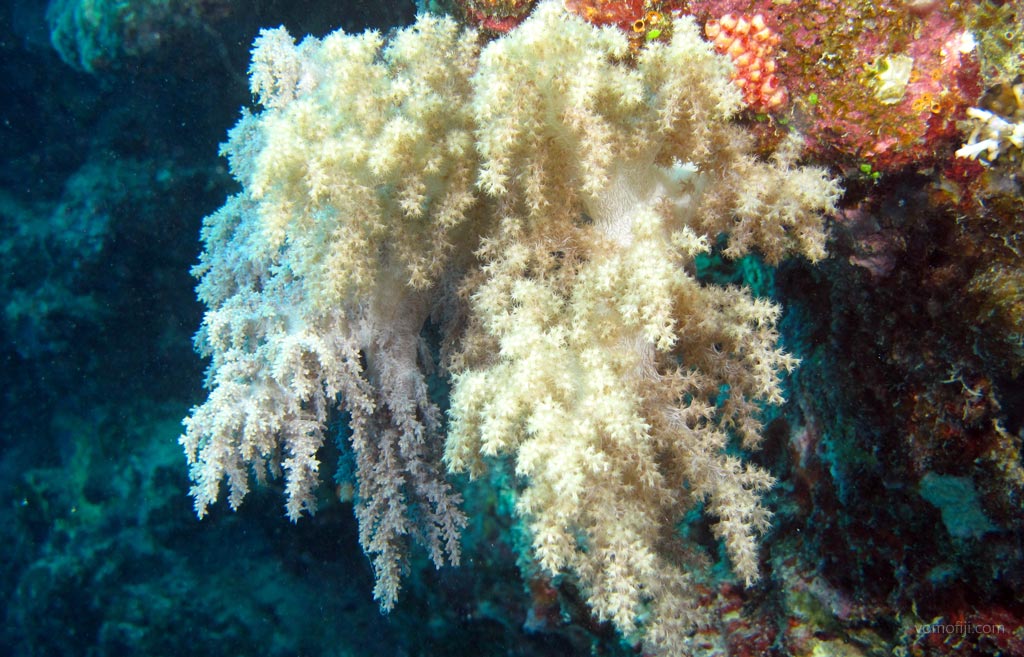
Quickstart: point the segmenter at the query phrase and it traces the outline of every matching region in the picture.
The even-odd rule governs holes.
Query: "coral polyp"
[[[717,51],[730,57],[736,67],[732,76],[733,82],[741,90],[745,103],[755,111],[764,112],[776,110],[786,105],[788,98],[788,93],[775,74],[777,66],[773,53],[780,40],[777,32],[767,24],[763,14],[757,12],[754,16],[726,14],[719,19],[708,21],[705,26],[705,34]]]

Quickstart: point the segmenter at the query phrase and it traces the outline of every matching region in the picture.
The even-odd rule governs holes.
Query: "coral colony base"
[[[758,578],[757,537],[770,523],[758,496],[773,484],[768,472],[739,460],[730,439],[755,449],[761,438],[760,406],[781,403],[780,376],[797,364],[776,345],[779,308],[740,289],[696,281],[693,261],[724,233],[727,258],[759,250],[772,264],[789,255],[823,258],[822,213],[832,211],[840,190],[820,169],[797,166],[797,140],[790,140],[767,162],[749,154],[750,138],[730,121],[743,106],[729,57],[716,53],[692,19],[674,19],[670,35],[633,52],[621,30],[593,26],[549,1],[509,33],[487,44],[447,19],[424,16],[386,41],[376,32],[295,41],[282,29],[263,31],[252,52],[251,87],[263,109],[244,113],[222,150],[243,189],[205,221],[198,292],[208,309],[195,343],[210,360],[207,400],[187,417],[182,442],[190,463],[196,511],[203,516],[226,480],[229,505],[241,504],[251,477],[284,476],[289,518],[313,512],[327,422],[338,411],[348,414],[361,544],[375,566],[377,599],[385,612],[394,606],[411,541],[424,546],[437,566],[460,561],[459,533],[467,521],[444,471],[480,476],[507,459],[520,480],[516,509],[532,540],[532,557],[546,572],[575,578],[595,615],[656,654],[687,653],[687,637],[704,618],[688,564],[699,558],[675,531],[684,514],[702,502],[739,578],[749,584]],[[428,393],[428,375],[437,364],[422,336],[428,322],[443,329],[439,364],[452,383],[447,421]]]

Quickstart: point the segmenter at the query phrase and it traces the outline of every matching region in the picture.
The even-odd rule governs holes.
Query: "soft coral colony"
[[[189,457],[196,509],[203,515],[226,479],[230,506],[240,505],[251,479],[284,474],[289,517],[314,512],[321,446],[331,414],[347,412],[356,471],[360,540],[377,573],[376,596],[384,610],[394,606],[410,541],[424,546],[437,565],[459,562],[459,534],[466,520],[445,470],[481,476],[496,462],[508,460],[522,482],[516,508],[531,537],[533,558],[549,574],[565,573],[581,586],[595,615],[654,652],[678,653],[702,615],[676,526],[686,512],[702,502],[739,578],[749,583],[758,578],[756,536],[769,525],[758,495],[773,483],[768,473],[733,456],[732,439],[751,449],[760,441],[759,407],[781,402],[780,375],[796,363],[776,345],[778,307],[741,289],[698,282],[693,261],[724,233],[728,258],[759,250],[770,263],[792,254],[823,258],[822,213],[832,210],[839,190],[821,169],[797,166],[795,141],[765,161],[749,154],[750,138],[731,120],[743,107],[728,58],[716,53],[692,19],[674,18],[670,40],[657,40],[635,53],[621,30],[594,27],[553,2],[540,4],[517,28],[486,45],[448,19],[424,16],[386,41],[375,32],[294,41],[283,29],[262,32],[249,74],[263,110],[244,114],[223,150],[242,189],[205,222],[198,293],[208,308],[196,345],[210,360],[207,401],[193,410],[181,441]],[[437,364],[422,336],[427,323],[442,327],[440,365],[452,384],[447,422],[428,391],[427,373]]]

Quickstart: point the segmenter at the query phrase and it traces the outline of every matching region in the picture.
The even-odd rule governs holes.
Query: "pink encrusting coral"
[[[946,3],[866,2],[851,3],[834,0],[811,0],[784,3],[767,0],[693,0],[682,9],[704,23],[725,16],[760,16],[778,35],[775,76],[784,81],[791,100],[784,113],[773,113],[805,135],[812,153],[851,168],[865,163],[880,173],[949,156],[946,152],[958,144],[957,122],[963,120],[965,109],[975,103],[981,92],[973,40],[964,27],[966,8]]]
[[[766,24],[763,14],[758,13],[753,16],[726,14],[719,19],[708,21],[705,26],[705,34],[717,51],[730,57],[736,67],[732,75],[733,81],[741,91],[747,105],[757,111],[771,111],[781,108],[787,103],[788,95],[775,73],[778,66],[772,53],[779,42],[778,33]]]

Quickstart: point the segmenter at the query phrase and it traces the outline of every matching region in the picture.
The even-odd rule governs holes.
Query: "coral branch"
[[[485,457],[511,458],[522,484],[517,509],[531,534],[535,559],[548,573],[575,576],[597,616],[664,655],[685,652],[687,635],[704,614],[675,526],[696,503],[703,502],[740,578],[749,584],[758,578],[756,539],[769,522],[758,496],[773,483],[769,475],[726,452],[733,437],[751,449],[760,441],[760,407],[781,402],[781,375],[796,363],[776,347],[778,308],[741,290],[700,283],[694,276],[694,258],[726,233],[730,258],[758,249],[771,263],[798,253],[815,260],[824,256],[821,213],[832,209],[839,191],[821,170],[797,166],[795,140],[766,163],[748,154],[748,136],[730,120],[742,105],[729,61],[701,39],[695,22],[677,18],[667,37],[635,50],[619,30],[595,28],[554,2],[542,2],[522,24],[480,50],[476,36],[445,20],[423,17],[385,44],[377,33],[308,39],[297,45],[283,30],[265,32],[257,42],[250,74],[264,110],[243,116],[223,150],[244,190],[206,221],[198,293],[209,308],[196,344],[210,358],[209,399],[188,417],[182,442],[190,461],[197,512],[203,515],[226,478],[233,508],[248,491],[248,477],[284,474],[289,517],[313,511],[324,425],[335,408],[350,413],[361,541],[377,572],[376,596],[386,611],[396,600],[410,537],[425,546],[436,565],[459,561],[460,501],[440,471],[443,419],[427,392],[421,333],[430,315],[445,326],[443,357],[454,384],[443,458],[450,470],[486,473]]]

